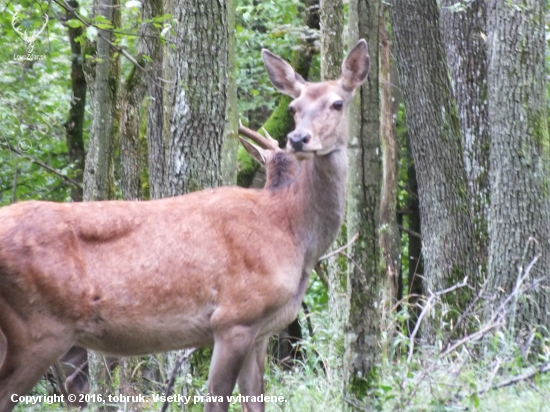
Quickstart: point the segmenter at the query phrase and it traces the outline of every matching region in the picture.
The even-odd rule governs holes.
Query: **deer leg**
[[[245,360],[238,377],[239,390],[242,395],[247,396],[259,396],[264,393],[264,382],[263,378],[265,369],[266,356],[269,336],[257,340],[249,352]],[[265,409],[265,404],[262,402],[243,402],[243,412],[263,412]]]
[[[227,412],[229,407],[229,397],[232,393],[238,376],[244,362],[254,342],[256,333],[256,329],[248,326],[237,325],[214,334],[214,349],[210,368],[208,388],[210,396],[222,397],[222,402],[206,402],[204,412]]]
[[[34,387],[52,364],[72,345],[72,335],[65,327],[50,319],[43,319],[30,325],[26,323],[7,305],[6,306],[0,297],[0,328],[5,336],[4,354],[0,369],[0,412],[7,412],[12,410],[17,403],[12,400],[13,395],[25,395]]]

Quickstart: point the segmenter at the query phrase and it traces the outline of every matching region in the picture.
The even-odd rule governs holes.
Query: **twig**
[[[422,238],[421,234],[415,231],[401,225],[398,225],[398,228],[404,232],[410,235],[419,239],[423,239]]]
[[[41,167],[58,176],[62,178],[76,187],[82,190],[82,186],[79,183],[67,176],[61,173],[50,166],[30,156],[23,153],[10,145],[7,145],[7,149],[27,159]],[[4,145],[0,146],[1,147]]]
[[[171,395],[175,382],[176,377],[178,374],[181,367],[184,361],[188,360],[191,355],[198,349],[196,348],[189,348],[191,349],[184,350],[179,353],[174,364],[174,368],[173,369],[165,391],[167,399]],[[160,412],[166,412],[169,405],[169,401],[165,401],[162,406]]]
[[[500,326],[504,326],[506,324],[503,322],[498,322],[489,325],[478,331],[463,338],[452,345],[450,347],[440,354],[440,356],[445,356],[452,352],[452,351],[468,341],[475,340],[479,337],[479,338],[483,338],[487,332],[495,328]]]
[[[467,277],[465,277],[463,281],[448,288],[442,291],[434,293],[430,292],[431,295],[428,299],[417,321],[414,329],[410,337],[409,353],[407,359],[407,363],[411,363],[414,347],[414,339],[420,327],[422,320],[431,307],[432,302],[441,296],[451,292],[459,288],[467,286]]]
[[[321,281],[326,288],[328,289],[329,285],[329,280],[327,275],[325,272],[324,268],[322,267],[320,262],[318,261],[315,267],[315,271]]]
[[[535,375],[545,373],[550,371],[550,362],[547,363],[526,373],[507,380],[494,385],[490,388],[491,390],[500,388],[512,385],[521,381],[529,379],[535,376]],[[484,391],[479,394],[487,393]]]
[[[128,53],[123,49],[115,45],[107,39],[98,31],[97,36],[106,42],[113,49],[121,54],[125,57],[135,66],[144,73],[146,77],[150,80],[157,86],[166,91],[163,86],[156,82],[156,79],[152,77],[148,71],[143,67]],[[63,0],[63,4],[56,0],[52,0],[57,4],[68,12],[72,13],[73,16],[87,27],[98,27],[87,21],[77,14],[76,9],[74,9]],[[104,29],[99,29],[102,30],[108,31],[110,30]],[[172,82],[163,81],[169,83],[174,83]]]
[[[488,383],[486,387],[482,392],[483,393],[485,393],[489,391],[493,385],[494,380],[502,362],[502,360],[501,359],[497,357],[497,363],[493,369],[489,378],[489,379]]]
[[[356,233],[349,243],[343,246],[322,256],[318,259],[318,262],[329,258],[345,250],[354,243],[357,239],[360,233]]]

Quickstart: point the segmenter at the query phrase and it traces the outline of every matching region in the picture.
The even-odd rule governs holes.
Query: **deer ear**
[[[352,91],[363,83],[369,73],[370,61],[367,42],[362,38],[349,53],[342,64],[342,73],[339,82],[347,91]]]
[[[272,84],[281,92],[290,96],[296,98],[300,95],[302,88],[306,83],[304,79],[298,74],[294,70],[287,62],[272,53],[266,49],[262,49],[262,58]]]
[[[263,149],[253,144],[239,136],[239,140],[245,149],[250,155],[254,159],[264,166],[268,161],[271,155],[271,151],[269,150]]]

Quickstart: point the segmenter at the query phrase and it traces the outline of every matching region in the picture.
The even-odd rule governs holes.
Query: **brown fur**
[[[227,399],[238,379],[242,395],[259,395],[262,391],[263,363],[268,336],[295,319],[308,284],[311,269],[336,236],[344,214],[347,163],[345,110],[335,113],[322,108],[317,99],[307,104],[307,84],[288,76],[275,81],[291,91],[299,104],[311,107],[313,114],[304,109],[297,117],[297,129],[310,128],[316,146],[305,145],[303,151],[308,154],[313,146],[323,154],[303,162],[292,182],[274,190],[252,190],[230,187],[207,190],[173,198],[143,202],[112,201],[65,204],[45,202],[25,202],[0,209],[0,327],[6,339],[0,371],[0,412],[12,410],[11,393],[23,394],[31,389],[50,365],[74,344],[115,356],[136,355],[215,344],[209,379],[209,394],[225,398],[222,402],[205,404],[205,411],[228,411]],[[326,93],[349,103],[351,95],[339,82],[326,83]],[[267,67],[278,67],[269,73],[289,73],[290,66],[275,56],[263,56]],[[366,43],[362,40],[349,55],[367,61]],[[263,404],[246,404],[247,411],[263,411]],[[357,86],[361,83],[345,75],[342,81]],[[302,123],[301,117],[311,119]]]

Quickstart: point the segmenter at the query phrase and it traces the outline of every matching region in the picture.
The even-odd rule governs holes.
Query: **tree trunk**
[[[378,234],[380,195],[380,109],[379,86],[379,16],[380,0],[352,0],[349,4],[349,41],[351,46],[360,38],[365,38],[368,42],[370,58],[370,72],[367,80],[356,93],[355,100],[349,107],[350,129],[348,149],[350,166],[348,182],[347,207],[347,236],[350,241],[358,233],[357,241],[352,244],[349,252],[351,260],[348,264],[348,290],[349,312],[345,330],[344,382],[346,394],[360,398],[364,396],[374,377],[376,365],[380,351],[380,291],[383,284],[383,275],[379,268],[379,245]]]
[[[387,289],[390,293],[391,298],[388,303],[390,309],[397,302],[399,291],[399,274],[401,262],[400,241],[400,234],[397,222],[397,171],[398,145],[393,118],[391,66],[389,36],[386,26],[387,22],[385,17],[386,7],[382,6],[380,26],[380,39],[381,49],[380,64],[381,100],[382,112],[381,116],[382,138],[382,184],[380,210],[380,230],[379,235],[381,252],[385,263]]]
[[[477,265],[474,248],[474,227],[469,212],[468,188],[463,158],[457,154],[463,154],[458,115],[449,80],[445,53],[440,32],[437,0],[395,0],[390,10],[396,52],[404,97],[409,134],[418,183],[420,208],[422,225],[424,268],[424,281],[427,291],[440,291],[462,281],[466,275],[471,280],[477,277]],[[464,308],[469,298],[468,290],[464,288],[443,296],[444,302],[452,307]],[[439,321],[441,317],[437,311],[431,322]],[[426,337],[432,336],[434,331],[426,331]]]
[[[441,12],[442,20],[442,30],[459,116],[462,135],[463,153],[470,198],[470,211],[473,218],[476,244],[476,252],[483,275],[486,270],[488,248],[487,223],[487,216],[489,204],[489,149],[490,143],[488,122],[487,99],[487,56],[486,43],[484,38],[486,30],[486,0],[472,0],[463,11],[453,10],[454,0],[443,0]],[[472,285],[477,286],[481,279],[476,282],[472,279]]]
[[[321,46],[321,81],[337,79],[341,73],[341,65],[344,54],[342,37],[344,24],[344,12],[342,0],[320,0],[320,7]]]
[[[169,145],[168,175],[169,185],[169,194],[173,196],[211,187],[219,186],[222,182],[221,163],[221,152],[223,139],[226,135],[229,126],[226,118],[227,108],[229,76],[228,68],[229,56],[229,36],[228,27],[229,5],[215,0],[202,1],[195,0],[176,3],[175,17],[178,21],[176,39],[176,62],[177,80],[171,119],[171,137]]]
[[[83,180],[83,174],[85,162],[85,155],[83,134],[83,130],[86,98],[86,83],[82,61],[83,57],[80,43],[76,42],[75,39],[82,35],[82,27],[73,28],[68,26],[68,32],[71,49],[71,80],[72,98],[67,121],[65,126],[69,160],[73,168],[73,174],[72,178],[80,184]],[[72,186],[71,191],[71,198],[73,202],[83,201],[83,189]],[[78,2],[73,0],[68,3],[74,9],[78,8]]]
[[[236,66],[235,43],[235,11],[236,7],[235,0],[227,0],[226,4],[227,12],[227,29],[228,41],[227,72],[229,84],[227,90],[226,120],[227,124],[223,138],[221,167],[222,181],[223,185],[235,185],[237,181],[237,174],[238,152],[239,147],[238,130],[239,119],[237,97]]]
[[[87,81],[90,86],[93,116],[89,145],[84,173],[84,192],[83,197],[85,201],[96,200],[105,200],[113,197],[114,193],[113,178],[113,166],[114,136],[116,112],[116,105],[120,71],[119,57],[114,58],[109,44],[114,36],[108,30],[98,29],[97,47],[96,54],[90,58],[91,62],[86,62],[94,72],[93,79]],[[93,5],[94,15],[100,14],[112,23],[114,27],[120,27],[120,12],[118,8],[118,0],[95,0]]]
[[[545,15],[545,0],[502,1],[490,0],[487,6],[488,46],[488,75],[489,119],[491,140],[490,155],[491,168],[490,172],[491,188],[489,222],[489,259],[488,272],[490,289],[501,297],[508,295],[519,282],[520,276],[526,275],[527,267],[538,257],[524,283],[531,284],[537,280],[542,283],[528,293],[529,299],[516,297],[510,310],[509,327],[517,336],[524,337],[526,333],[532,333],[535,324],[550,328],[550,296],[547,289],[549,285],[550,253],[548,249],[549,215],[549,155],[547,113]]]
[[[114,57],[107,40],[111,41],[113,36],[106,30],[98,29],[97,48],[97,53],[86,61],[88,77],[87,82],[90,87],[93,116],[93,120],[88,152],[84,172],[84,194],[82,198],[86,201],[111,199],[114,193],[113,176],[114,137],[116,118],[116,102],[120,71],[119,59]],[[106,395],[113,392],[110,373],[105,357],[95,352],[89,352],[88,357],[90,376],[90,393]],[[93,15],[100,14],[112,23],[114,27],[120,27],[120,13],[118,0],[95,0],[93,6]],[[108,410],[108,407],[97,403],[90,403],[91,410]]]

